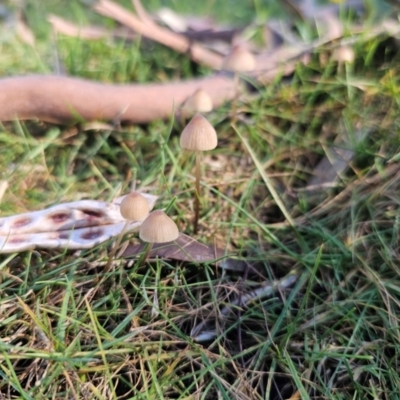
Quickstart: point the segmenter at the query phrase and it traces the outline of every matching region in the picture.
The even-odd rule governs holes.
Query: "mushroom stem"
[[[201,156],[200,151],[196,151],[196,155],[195,174],[195,215],[194,219],[193,230],[194,234],[196,234],[198,229],[198,224],[200,209],[200,186],[201,168],[200,170]]]
[[[140,262],[139,267],[142,267],[145,263],[146,262],[153,247],[154,243],[147,243],[147,245],[144,253],[142,257]]]
[[[231,113],[231,123],[234,124],[235,124],[236,120],[237,109],[239,94],[239,76],[237,72],[235,72],[234,75],[234,79],[233,83],[234,89],[234,96],[232,100]]]
[[[131,221],[127,220],[121,232],[117,238],[116,242],[109,254],[109,257],[107,263],[104,268],[103,272],[105,273],[109,271],[111,265],[112,259],[113,261],[114,256],[118,249],[120,245],[121,241],[129,226],[130,222]]]

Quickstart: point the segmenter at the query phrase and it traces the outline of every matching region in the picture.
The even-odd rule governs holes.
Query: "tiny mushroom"
[[[207,112],[211,111],[213,109],[213,105],[212,100],[210,96],[207,92],[202,89],[198,89],[185,101],[182,107],[182,112],[186,115],[192,115],[196,113]]]
[[[142,224],[139,230],[139,237],[144,241],[150,243],[163,243],[172,241],[177,239],[179,235],[179,231],[175,223],[164,211],[160,210],[155,211],[151,212]]]
[[[180,145],[182,148],[198,152],[199,151],[204,151],[213,149],[218,145],[218,140],[216,132],[213,126],[209,123],[207,119],[200,114],[196,114],[187,125],[182,132],[180,139]]]
[[[194,233],[197,233],[197,228],[199,216],[200,204],[199,200],[200,196],[200,177],[201,173],[200,166],[200,152],[214,149],[218,143],[217,133],[213,127],[206,118],[199,114],[195,115],[184,129],[181,135],[180,142],[181,147],[185,149],[195,151],[196,157],[195,182],[196,195],[195,196],[195,208],[194,229]]]
[[[332,54],[332,59],[338,63],[338,70],[340,71],[342,68],[343,64],[353,64],[355,60],[355,53],[352,47],[350,46],[342,46],[335,49]]]
[[[221,69],[234,72],[247,72],[255,70],[255,59],[252,53],[240,46],[235,46],[226,56],[223,60]]]
[[[254,70],[256,66],[255,58],[252,53],[240,46],[235,46],[227,56],[223,59],[221,69],[234,72],[234,86],[235,94],[234,98],[232,102],[232,122],[235,123],[236,115],[237,103],[239,92],[239,77],[238,73],[249,72]]]
[[[120,245],[122,239],[129,226],[132,221],[141,221],[145,220],[149,213],[150,209],[148,202],[144,196],[137,192],[132,192],[125,196],[121,202],[120,207],[120,212],[123,218],[127,220],[121,232],[117,238],[116,242],[109,255],[107,263],[104,269],[104,272],[108,271],[110,267],[112,260]]]
[[[164,243],[176,240],[179,235],[179,231],[177,226],[173,220],[161,210],[158,210],[151,212],[142,224],[139,230],[139,236],[143,241],[148,243],[148,246],[142,259],[142,265],[146,261],[149,255],[154,243]]]
[[[148,215],[150,210],[148,202],[144,196],[137,192],[132,192],[124,197],[120,205],[120,212],[123,217],[127,220],[134,221],[143,221]]]

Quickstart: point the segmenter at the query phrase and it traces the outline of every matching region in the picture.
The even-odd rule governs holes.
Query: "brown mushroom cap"
[[[252,53],[251,53],[242,47],[236,45],[229,54],[223,59],[221,69],[234,72],[247,72],[255,70],[255,59]]]
[[[161,210],[157,210],[150,213],[144,221],[140,227],[139,233],[139,237],[144,241],[150,243],[163,243],[172,241],[177,239],[179,235],[179,231],[177,226],[173,220],[169,217]]]
[[[180,140],[180,146],[185,149],[197,151],[201,151],[212,150],[217,146],[218,142],[216,131],[206,118],[199,114],[196,114],[191,120],[184,129],[181,135]]]
[[[213,109],[213,105],[212,100],[208,93],[202,89],[198,89],[186,100],[182,107],[182,109],[188,113],[207,112],[211,111]]]
[[[124,197],[120,205],[120,212],[123,217],[124,218],[131,221],[140,221],[145,220],[149,213],[150,209],[149,204],[145,197],[140,194],[141,193],[136,192],[132,192]]]

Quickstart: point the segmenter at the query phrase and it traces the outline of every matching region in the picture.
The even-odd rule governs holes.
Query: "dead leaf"
[[[312,190],[319,189],[323,187],[328,188],[335,186],[337,182],[338,178],[342,177],[345,172],[348,168],[355,154],[353,149],[355,144],[357,144],[367,136],[369,132],[361,129],[359,129],[353,136],[351,141],[348,133],[344,131],[337,137],[332,147],[323,146],[326,155],[318,164],[313,171],[313,175],[306,188]]]
[[[178,239],[174,241],[166,243],[159,243],[154,245],[150,253],[149,257],[157,257],[174,260],[192,262],[208,262],[217,260],[225,256],[225,251],[216,247],[203,244],[191,237],[180,232]],[[145,244],[129,245],[121,257],[128,257],[138,255],[144,251]]]

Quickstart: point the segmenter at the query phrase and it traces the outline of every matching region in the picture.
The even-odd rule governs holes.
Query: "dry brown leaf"
[[[312,178],[309,181],[306,189],[314,189],[324,187],[329,188],[334,186],[338,179],[347,169],[354,156],[353,146],[358,143],[370,132],[359,130],[354,135],[353,141],[350,141],[346,132],[342,132],[336,139],[333,146],[329,147],[323,145],[326,155],[318,164],[314,169]]]
[[[155,244],[154,245],[150,253],[149,257],[157,257],[174,260],[200,263],[214,261],[222,258],[225,254],[224,250],[203,244],[191,237],[180,232],[178,239],[172,242]],[[121,257],[128,257],[138,255],[143,252],[146,245],[144,244],[129,245]]]

